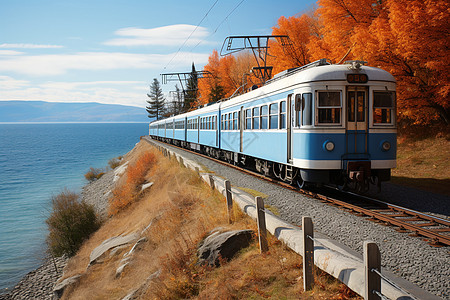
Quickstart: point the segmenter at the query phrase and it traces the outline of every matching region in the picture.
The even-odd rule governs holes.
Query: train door
[[[243,117],[244,119],[244,109],[242,105],[239,112],[239,121],[238,121],[240,133],[240,150],[239,150],[242,154],[243,150],[243,138],[244,122]]]
[[[201,119],[199,116],[197,119],[197,134],[198,132],[197,137],[197,143],[199,143],[200,135],[200,123]]]
[[[346,129],[346,152],[349,154],[361,155],[353,158],[366,158],[363,154],[368,154],[368,113],[367,115],[368,107],[368,92],[366,87],[356,87],[347,87],[347,116],[346,120],[347,124]]]
[[[213,118],[215,132],[216,142],[215,144],[217,148],[218,147],[218,143],[219,139],[218,134],[219,130],[218,132],[218,118],[216,114]]]
[[[292,94],[291,94],[287,96],[287,100],[286,105],[287,110],[286,114],[287,118],[286,122],[287,136],[287,163],[292,163],[292,145],[293,147],[292,138],[292,125],[294,118],[293,119],[293,114],[295,110],[293,106],[295,104],[292,100]]]
[[[187,117],[185,117],[184,124],[184,141],[187,142],[188,122]]]

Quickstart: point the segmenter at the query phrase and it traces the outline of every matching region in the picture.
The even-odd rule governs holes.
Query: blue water
[[[50,201],[51,196],[57,194],[65,188],[79,193],[83,185],[87,183],[83,175],[92,167],[100,168],[106,166],[109,159],[125,154],[138,142],[140,136],[148,134],[148,124],[143,123],[125,124],[96,124],[0,124],[0,290],[14,286],[26,273],[39,266],[45,250],[45,238],[47,233],[45,222],[51,208]]]

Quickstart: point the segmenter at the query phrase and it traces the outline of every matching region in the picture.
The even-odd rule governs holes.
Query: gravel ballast
[[[429,245],[418,237],[411,237],[405,233],[398,233],[391,227],[387,227],[370,221],[366,218],[356,216],[344,211],[298,193],[278,186],[196,155],[176,148],[164,145],[175,152],[180,153],[187,158],[198,162],[217,175],[229,179],[233,186],[252,189],[268,195],[266,203],[276,207],[279,211],[281,218],[292,224],[301,225],[302,216],[310,216],[313,220],[315,230],[339,242],[348,246],[362,255],[364,240],[371,240],[377,243],[380,249],[382,257],[382,266],[390,271],[429,292],[445,299],[450,299],[450,253],[448,247],[435,248]],[[449,201],[448,197],[421,191],[392,184],[383,184],[383,191],[378,197],[387,201],[426,213],[430,212],[443,218],[449,218]]]

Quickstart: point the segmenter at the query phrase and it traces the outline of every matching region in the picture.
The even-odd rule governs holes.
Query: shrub
[[[108,161],[108,164],[111,169],[115,169],[117,167],[121,164],[121,161],[122,157],[121,156],[119,157],[113,158]]]
[[[137,160],[135,164],[128,166],[126,174],[126,182],[122,185],[115,188],[112,192],[113,196],[110,200],[110,209],[109,211],[110,215],[114,215],[129,205],[136,200],[139,194],[140,190],[140,186],[146,181],[145,177],[149,170],[155,165],[156,161],[156,155],[152,152],[146,152],[140,156]]]
[[[79,200],[79,195],[67,190],[65,190],[57,195],[52,197],[52,211],[49,217],[46,221],[49,232],[47,239],[50,251],[53,255],[58,256],[64,255],[73,256],[88,237],[100,227],[100,223],[97,218],[93,206]]]
[[[90,182],[92,182],[99,179],[100,178],[105,174],[102,169],[94,168],[91,167],[89,171],[84,175],[86,179]]]

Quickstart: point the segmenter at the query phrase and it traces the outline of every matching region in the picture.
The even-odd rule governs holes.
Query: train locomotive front
[[[301,79],[304,82],[294,89],[293,93],[287,96],[287,102],[290,108],[288,112],[287,141],[287,165],[276,164],[272,167],[280,171],[277,177],[292,179],[302,186],[306,183],[335,184],[346,189],[366,191],[372,183],[381,187],[381,182],[390,180],[391,169],[396,167],[396,138],[395,103],[395,79],[391,74],[378,68],[366,67],[359,61],[352,61],[342,65],[325,65],[303,71]],[[286,173],[290,164],[297,172],[295,177]]]

